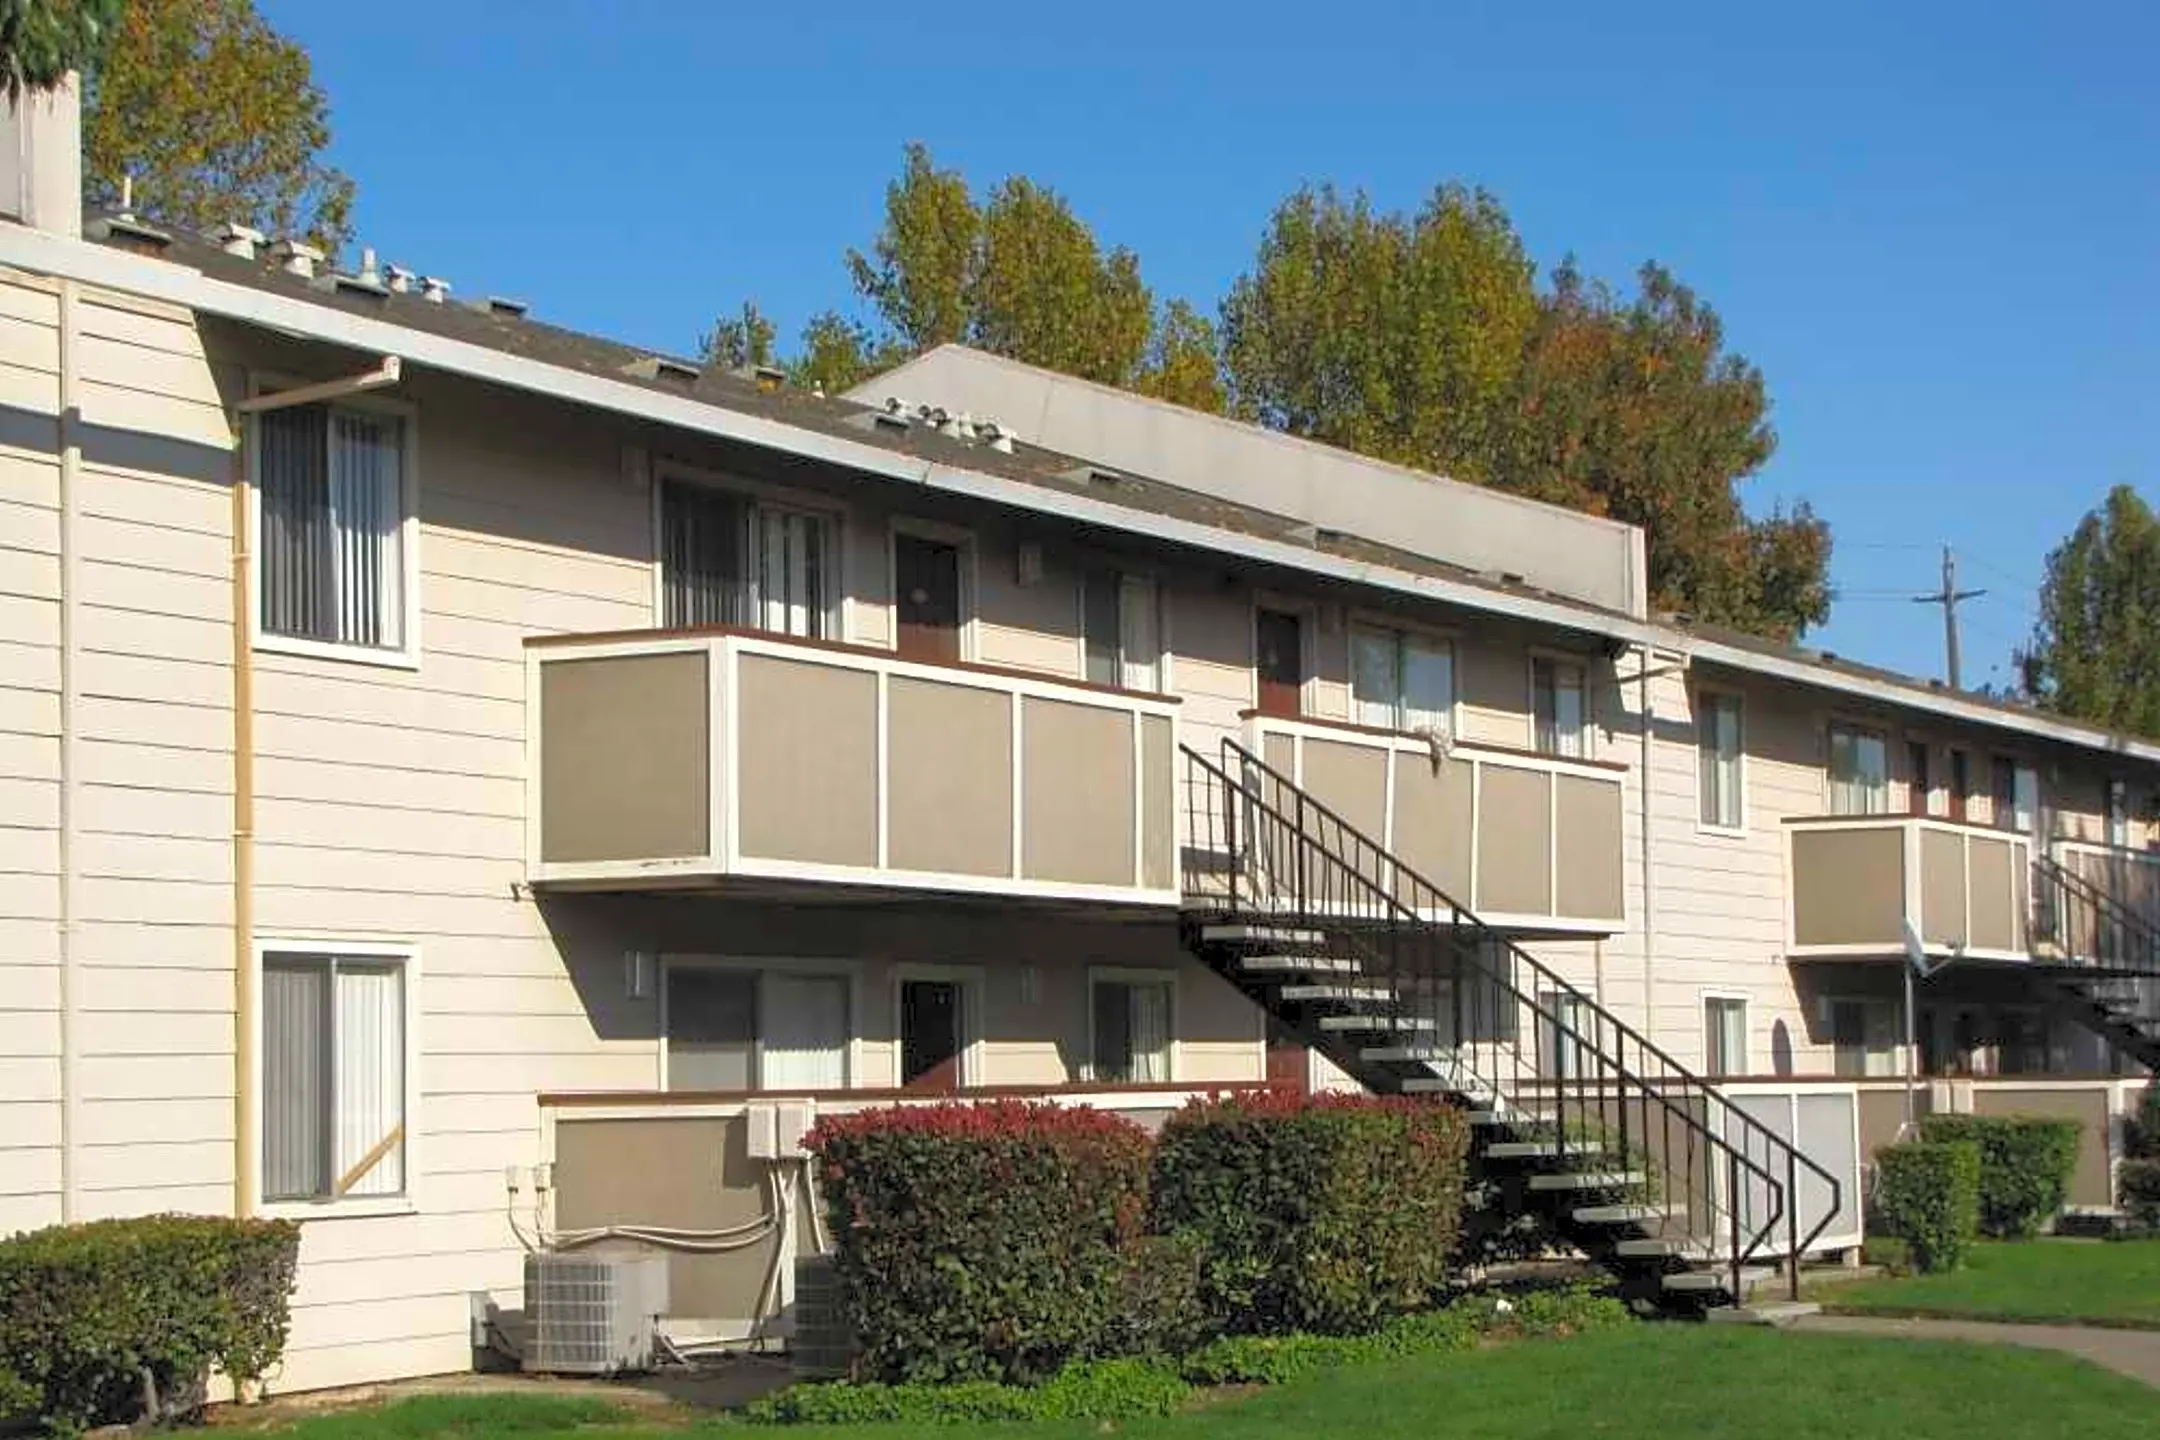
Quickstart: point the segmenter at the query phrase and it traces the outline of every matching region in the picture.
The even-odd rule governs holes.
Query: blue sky
[[[1623,279],[1646,257],[1664,261],[1720,309],[1731,345],[1763,368],[1774,399],[1780,453],[1746,492],[1756,507],[1805,498],[1834,524],[1841,603],[1815,644],[1926,674],[1941,666],[1940,612],[1895,597],[1931,585],[1946,541],[1990,596],[1967,607],[1967,683],[2007,677],[2008,647],[2027,632],[2043,554],[2115,482],[2160,499],[2160,86],[2160,6],[2135,3],[1492,4],[1279,3],[792,5],[446,0],[414,8],[261,0],[272,22],[307,45],[334,106],[334,159],[360,182],[359,240],[473,294],[515,294],[549,320],[659,347],[688,350],[716,312],[752,295],[784,326],[847,298],[841,251],[869,240],[904,141],[919,138],[981,185],[1018,170],[1060,188],[1104,239],[1133,246],[1156,293],[1212,303],[1247,262],[1272,204],[1301,181],[1326,179],[1408,207],[1443,178],[1481,183],[1500,194],[1542,265],[1572,250],[1590,272]]]

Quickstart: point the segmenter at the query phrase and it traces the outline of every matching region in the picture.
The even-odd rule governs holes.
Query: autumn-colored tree
[[[1215,325],[1182,299],[1169,301],[1156,320],[1147,353],[1134,386],[1140,393],[1190,408],[1217,414],[1224,409],[1227,398],[1222,378],[1219,341]]]
[[[730,369],[767,365],[773,362],[777,329],[753,301],[745,301],[735,314],[721,317],[701,341],[701,353],[708,362]]]
[[[2018,656],[2027,692],[2045,707],[2080,720],[2139,735],[2160,738],[2160,518],[2134,488],[2121,484],[2048,556],[2036,627],[2028,649]]]
[[[1053,370],[1112,385],[1130,384],[1136,377],[1149,342],[1153,299],[1140,277],[1137,256],[1120,246],[1103,253],[1093,234],[1058,193],[1017,175],[999,182],[981,215],[981,241],[969,288],[968,341],[980,348]]]
[[[111,205],[132,177],[134,207],[156,220],[205,232],[229,221],[248,224],[273,235],[300,235],[334,252],[348,237],[355,186],[321,158],[330,138],[328,100],[315,82],[307,52],[269,27],[250,0],[131,0],[88,87],[85,121],[85,184],[93,200]]]
[[[101,59],[125,0],[0,0],[0,92],[10,104],[19,100],[26,90],[50,90],[71,71],[90,71]]]

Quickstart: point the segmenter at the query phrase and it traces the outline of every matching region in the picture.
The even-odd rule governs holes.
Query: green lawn
[[[1973,1318],[2040,1321],[2080,1320],[2160,1328],[2160,1240],[2115,1242],[2041,1240],[2021,1243],[1990,1243],[1977,1246],[1965,1268],[1953,1273],[1840,1285],[1822,1294],[1836,1308],[1898,1314],[1935,1314]]]
[[[1351,1369],[1299,1385],[1216,1402],[1178,1417],[1118,1427],[1135,1440],[1302,1440],[1353,1434],[1364,1440],[1578,1440],[1582,1438],[1727,1440],[1969,1440],[1976,1435],[2076,1435],[2082,1440],[2150,1440],[2160,1425],[2160,1391],[2064,1356],[2022,1349],[1668,1324],[1640,1326],[1571,1340],[1526,1342],[1462,1356]],[[786,1430],[753,1430],[722,1418],[661,1423],[648,1416],[608,1422],[591,1404],[517,1396],[421,1398],[388,1408],[309,1418],[275,1434],[294,1440],[489,1440],[498,1436],[533,1440],[575,1433],[578,1440],[688,1440],[717,1429],[780,1440]],[[845,1440],[1088,1440],[1108,1428],[1088,1422],[994,1427],[946,1426],[849,1429]]]

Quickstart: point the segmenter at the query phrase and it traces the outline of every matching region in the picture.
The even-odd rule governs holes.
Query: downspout
[[[59,993],[60,1145],[61,1221],[69,1224],[80,1218],[81,993],[75,930],[80,911],[75,838],[79,820],[79,668],[76,657],[80,637],[79,612],[81,589],[79,532],[81,445],[76,344],[78,285],[62,279],[58,295],[57,338],[58,354],[59,618],[58,673],[60,701],[56,843],[59,878],[56,937]]]
[[[1638,775],[1637,779],[1641,834],[1640,856],[1643,1020],[1641,1034],[1655,1044],[1654,1027],[1655,1006],[1652,967],[1656,933],[1652,853],[1652,743],[1655,719],[1651,685],[1655,659],[1651,646],[1641,646],[1641,672],[1638,677],[1640,722]]]
[[[235,1030],[234,1057],[235,1116],[233,1214],[248,1218],[256,1209],[257,1098],[253,1075],[259,984],[254,961],[253,889],[254,835],[253,650],[250,633],[250,601],[252,493],[246,419],[237,415],[233,431],[233,474],[231,487],[231,604],[233,800],[232,823],[232,897]]]

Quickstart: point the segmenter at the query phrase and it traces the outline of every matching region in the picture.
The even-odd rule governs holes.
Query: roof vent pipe
[[[215,237],[224,253],[250,261],[256,259],[258,248],[267,243],[267,238],[263,232],[238,222],[228,222],[217,230]]]
[[[380,285],[382,281],[376,250],[371,246],[362,248],[360,268],[357,277],[364,285]]]

